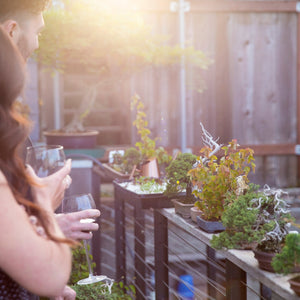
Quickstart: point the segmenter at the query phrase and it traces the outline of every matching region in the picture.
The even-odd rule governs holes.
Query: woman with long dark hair
[[[24,60],[6,33],[0,27],[0,299],[28,299],[28,291],[38,295],[51,297],[61,295],[70,275],[71,263],[71,256],[70,245],[74,244],[73,240],[66,239],[56,222],[54,216],[54,210],[51,195],[40,197],[38,192],[33,192],[33,201],[27,198],[30,190],[44,190],[34,178],[30,176],[18,154],[30,130],[30,124],[18,113],[15,103],[16,98],[21,94],[25,81],[25,64]],[[68,168],[64,168],[62,176],[66,176],[70,168],[70,161]]]

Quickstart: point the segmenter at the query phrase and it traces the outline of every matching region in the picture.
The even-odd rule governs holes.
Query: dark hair
[[[51,240],[58,242],[65,242],[72,245],[75,244],[72,240],[59,238],[53,235],[49,229],[51,225],[46,211],[36,204],[26,199],[30,189],[30,185],[36,185],[31,178],[27,176],[26,170],[23,162],[19,155],[22,146],[29,133],[30,127],[30,122],[19,113],[16,104],[16,99],[21,93],[24,86],[26,77],[25,68],[25,62],[19,51],[5,31],[0,27],[0,169],[7,179],[8,183],[17,202],[25,207],[28,214],[36,215],[40,223],[44,228],[47,235]],[[5,199],[0,200],[5,202]]]
[[[36,13],[36,14],[40,13],[50,6],[51,0],[0,0],[0,21],[4,21],[3,19],[10,16],[23,11],[31,13]]]

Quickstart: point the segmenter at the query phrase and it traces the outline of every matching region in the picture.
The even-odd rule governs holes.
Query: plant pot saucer
[[[203,219],[199,216],[197,216],[197,223],[200,229],[201,229],[206,232],[211,233],[216,233],[221,232],[225,230],[225,228],[221,222],[219,221],[207,221]]]

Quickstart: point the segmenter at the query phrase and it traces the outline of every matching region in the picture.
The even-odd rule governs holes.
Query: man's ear
[[[6,20],[3,24],[2,22],[2,27],[12,39],[16,42],[18,41],[20,29],[18,23],[14,20],[8,19],[10,20]]]

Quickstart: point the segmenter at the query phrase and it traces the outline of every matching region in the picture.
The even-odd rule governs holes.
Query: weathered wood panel
[[[297,143],[297,137],[297,17],[296,13],[187,13],[187,41],[203,51],[214,60],[214,64],[206,71],[200,72],[207,88],[200,94],[194,91],[189,90],[187,94],[187,143],[191,146],[201,146],[201,135],[199,124],[200,120],[214,136],[219,137],[221,142],[226,142],[233,138],[237,138],[240,144],[274,144]],[[168,145],[174,147],[180,147],[179,78],[175,71],[173,77],[166,71],[161,72],[153,72],[152,77],[148,75],[143,90],[137,82],[136,91],[147,103],[150,126],[155,135],[164,135],[163,141],[168,141]],[[257,160],[258,169],[255,178],[258,183],[266,183],[279,186],[296,185],[296,158],[291,156],[280,157],[270,157]],[[149,21],[159,26],[158,32],[162,32],[176,38],[178,24],[175,16],[171,17],[167,13],[148,17]],[[188,77],[199,76],[191,66],[187,70]]]

